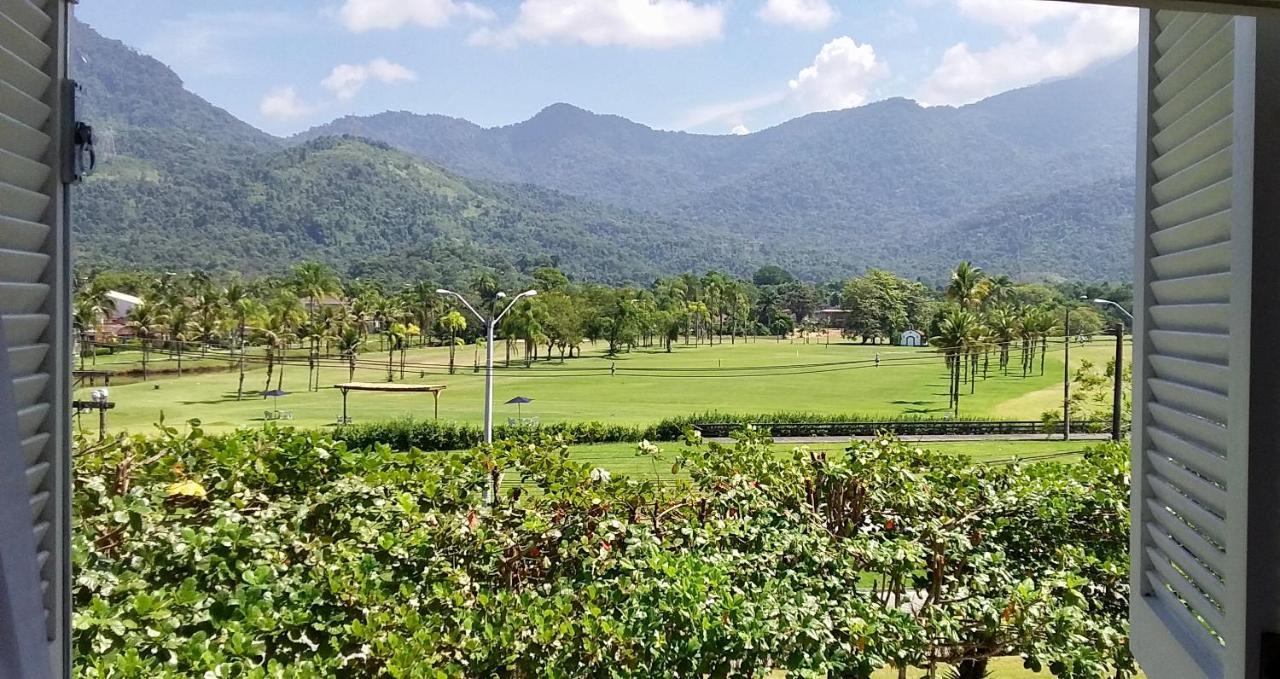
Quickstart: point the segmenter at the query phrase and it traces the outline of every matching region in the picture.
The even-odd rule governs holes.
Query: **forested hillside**
[[[346,274],[387,279],[464,276],[482,268],[513,275],[550,262],[581,278],[612,282],[647,282],[657,275],[717,268],[741,275],[765,263],[778,263],[808,280],[836,279],[877,267],[926,278],[964,256],[990,268],[1073,278],[1124,278],[1128,272],[1132,183],[1133,59],[1124,60],[1078,77],[1011,92],[962,108],[923,108],[902,98],[802,118],[744,137],[668,133],[560,103],[517,125],[485,130],[464,120],[399,112],[344,118],[288,141],[269,136],[186,90],[178,76],[161,63],[76,23],[72,71],[83,87],[81,113],[99,131],[102,165],[76,195],[75,227],[81,264],[269,272],[302,258],[324,259]]]

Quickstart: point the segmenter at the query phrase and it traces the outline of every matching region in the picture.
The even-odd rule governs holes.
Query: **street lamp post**
[[[1063,441],[1070,441],[1070,343],[1071,339],[1070,322],[1070,314],[1071,308],[1068,303],[1065,310],[1064,333],[1064,376],[1063,391],[1064,395],[1063,412]]]
[[[451,296],[459,300],[480,322],[486,326],[486,363],[484,409],[484,443],[492,444],[493,366],[494,362],[493,349],[495,327],[501,319],[520,299],[537,295],[536,290],[528,290],[515,296],[501,313],[486,318],[471,305],[461,294],[445,289],[438,289],[437,293],[446,296]],[[501,299],[506,297],[505,293],[499,292],[496,298]],[[496,311],[496,299],[494,308]]]
[[[1112,425],[1112,439],[1117,442],[1121,440],[1122,379],[1123,345],[1124,327],[1123,323],[1116,323],[1114,330],[1116,341],[1113,375],[1113,402]],[[1131,313],[1118,303],[1107,299],[1096,298],[1092,300],[1095,304],[1110,306],[1120,311],[1133,323],[1135,319]]]
[[[1134,318],[1132,314],[1121,305],[1119,303],[1109,300],[1100,298],[1096,298],[1092,300],[1095,304],[1110,306],[1118,310],[1132,322],[1134,322]]]

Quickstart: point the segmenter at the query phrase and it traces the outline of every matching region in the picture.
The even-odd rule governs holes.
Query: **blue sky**
[[[908,97],[929,105],[962,105],[1008,89],[1071,74],[1131,51],[1138,37],[1135,11],[1035,0],[373,0],[269,1],[80,0],[76,14],[108,37],[119,39],[169,64],[193,91],[247,121],[275,134],[293,133],[344,115],[396,110],[447,114],[492,127],[522,121],[549,104],[563,101],[602,113],[615,113],[656,128],[716,134],[752,132],[809,112],[845,108],[895,96]]]

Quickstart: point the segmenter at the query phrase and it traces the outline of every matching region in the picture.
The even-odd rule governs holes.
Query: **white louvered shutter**
[[[0,453],[17,494],[0,493],[0,510],[7,521],[23,515],[24,535],[0,531],[6,606],[21,618],[24,598],[37,594],[42,661],[58,676],[67,671],[69,612],[69,516],[69,348],[69,249],[60,158],[65,125],[61,102],[66,63],[66,7],[63,0],[0,0],[0,332],[6,360],[0,362]],[[35,563],[38,580],[23,581],[22,562]],[[21,676],[44,676],[33,667],[24,667]],[[18,625],[31,625],[31,619],[19,619]]]
[[[1276,425],[1257,421],[1258,408],[1270,405],[1276,381],[1253,352],[1280,350],[1280,334],[1266,344],[1258,341],[1261,328],[1277,324],[1259,305],[1263,284],[1280,263],[1270,232],[1280,228],[1260,180],[1259,168],[1276,166],[1280,148],[1260,146],[1280,119],[1266,120],[1258,88],[1277,90],[1272,48],[1259,49],[1259,30],[1275,26],[1258,18],[1164,10],[1142,12],[1140,103],[1136,305],[1138,316],[1133,445],[1132,646],[1147,675],[1156,679],[1208,677],[1253,678],[1276,675],[1259,673],[1266,627],[1263,587],[1255,571],[1266,550],[1256,535],[1260,521],[1269,523],[1272,535],[1280,535],[1280,515],[1263,516],[1257,511],[1260,466],[1249,461],[1269,452],[1258,428]],[[1273,496],[1280,496],[1280,477],[1272,479]]]

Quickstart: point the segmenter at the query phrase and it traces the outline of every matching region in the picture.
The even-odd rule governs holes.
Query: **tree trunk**
[[[182,343],[175,341],[176,350],[177,368],[178,376],[181,377],[182,375]]]
[[[239,376],[237,394],[237,401],[242,400],[244,387],[245,373],[245,346],[243,340],[243,336],[241,336],[240,343],[240,354],[238,364]]]
[[[386,347],[388,351],[387,376],[387,382],[394,382],[394,361],[395,345],[388,337]]]
[[[141,343],[142,345],[142,362],[143,382],[147,381],[148,375],[148,365],[149,351],[148,344],[144,338]]]
[[[263,392],[269,391],[274,371],[274,349],[268,346],[267,353],[268,371]],[[264,392],[263,399],[267,398]]]
[[[450,339],[449,366],[449,374],[454,374],[455,372],[456,335],[456,331],[451,330]]]

